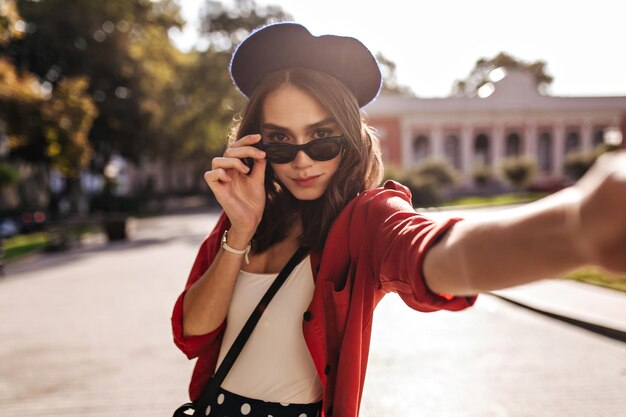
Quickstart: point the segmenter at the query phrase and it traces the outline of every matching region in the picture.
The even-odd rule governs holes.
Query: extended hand
[[[592,263],[616,272],[626,272],[626,150],[602,155],[589,171],[573,188],[579,192],[581,197],[578,213],[576,219],[580,232],[576,237],[584,256]]]

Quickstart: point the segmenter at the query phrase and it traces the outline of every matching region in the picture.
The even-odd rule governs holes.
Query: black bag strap
[[[250,316],[224,358],[218,369],[206,385],[202,394],[196,402],[197,409],[204,410],[209,403],[211,398],[216,394],[221,384],[230,370],[269,303],[294,269],[304,258],[308,252],[307,247],[300,247],[290,259],[266,292]]]

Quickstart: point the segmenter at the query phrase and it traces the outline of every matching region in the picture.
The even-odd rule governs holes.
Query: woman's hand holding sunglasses
[[[246,136],[234,142],[225,152],[223,157],[217,157],[212,160],[212,169],[204,174],[204,178],[216,197],[218,201],[228,216],[232,226],[229,235],[238,234],[247,235],[248,241],[252,237],[261,219],[265,204],[265,194],[264,183],[266,162],[265,157],[265,152],[253,146],[261,141],[261,135],[256,134]],[[243,160],[250,157],[254,162],[252,169],[245,165]]]

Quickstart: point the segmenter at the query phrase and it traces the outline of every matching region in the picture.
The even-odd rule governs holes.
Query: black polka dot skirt
[[[207,416],[214,417],[238,417],[242,416],[253,417],[318,417],[321,413],[321,401],[317,403],[307,404],[274,403],[245,397],[219,388],[217,395],[214,399],[212,399],[206,410],[199,410]]]

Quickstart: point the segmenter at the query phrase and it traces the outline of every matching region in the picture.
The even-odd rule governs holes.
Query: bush
[[[437,186],[445,186],[453,184],[457,181],[457,176],[454,170],[447,162],[439,160],[426,160],[415,167],[412,171],[415,174],[422,177],[430,178]]]
[[[589,169],[593,164],[599,155],[598,153],[594,152],[574,152],[567,155],[565,160],[564,167],[565,172],[568,177],[575,181],[581,178]]]
[[[528,185],[533,179],[537,171],[537,163],[533,159],[527,158],[506,158],[502,164],[502,170],[504,175],[514,188],[521,189]]]
[[[436,205],[440,204],[443,198],[442,192],[445,187],[456,182],[456,175],[453,169],[446,163],[442,161],[432,160],[426,160],[409,171],[403,170],[402,168],[391,166],[387,166],[385,170],[385,179],[390,180],[394,180],[404,185],[411,191],[412,197],[412,204],[415,206],[424,207]]]
[[[5,186],[14,184],[18,183],[20,177],[18,171],[8,164],[4,163],[0,163],[0,188]]]
[[[491,168],[485,165],[480,164],[473,167],[472,176],[475,184],[480,187],[484,187],[488,185],[491,181],[493,176]]]

